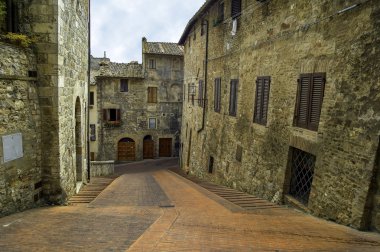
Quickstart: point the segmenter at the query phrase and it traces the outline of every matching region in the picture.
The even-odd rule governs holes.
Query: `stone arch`
[[[83,145],[82,140],[82,119],[81,102],[79,97],[77,97],[75,104],[75,137],[76,157],[76,181],[81,183],[82,179],[82,170],[83,172],[82,155],[83,155],[82,150]]]
[[[119,140],[118,145],[118,160],[121,161],[135,161],[136,159],[136,144],[134,139],[130,138],[123,138]]]

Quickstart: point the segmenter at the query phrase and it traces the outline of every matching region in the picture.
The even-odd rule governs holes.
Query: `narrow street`
[[[166,169],[176,167],[178,159],[161,159],[116,166],[116,171],[119,175],[92,203],[73,206],[57,206],[35,209],[5,217],[0,219],[0,251],[204,251],[380,251],[380,234],[362,232],[316,218],[285,207],[247,211],[211,193],[190,181]]]

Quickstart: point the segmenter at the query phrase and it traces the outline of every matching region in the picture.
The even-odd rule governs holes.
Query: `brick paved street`
[[[380,251],[380,234],[361,232],[309,216],[291,209],[270,209],[250,211],[242,211],[236,206],[218,197],[180,176],[165,169],[175,167],[176,159],[165,159],[118,166],[115,171],[121,175],[109,186],[90,205],[49,207],[31,210],[6,217],[0,219],[0,251],[174,251]]]

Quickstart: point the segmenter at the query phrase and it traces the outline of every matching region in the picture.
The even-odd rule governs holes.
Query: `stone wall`
[[[0,169],[0,216],[27,209],[39,204],[41,195],[41,131],[40,108],[37,93],[37,89],[38,83],[36,78],[29,77],[29,71],[36,71],[36,58],[30,49],[24,49],[0,42],[1,61],[0,64]],[[15,133],[22,133],[22,139],[23,157],[9,162],[4,162],[2,137]]]
[[[90,168],[91,177],[104,176],[114,175],[114,162],[113,160],[111,161],[91,161],[91,170]]]
[[[357,1],[328,1],[322,0],[310,2],[302,1],[269,1],[265,3],[242,0],[243,11],[238,18],[237,35],[231,35],[232,25],[230,1],[225,1],[225,21],[217,22],[217,4],[212,4],[204,18],[208,21],[208,74],[205,78],[204,64],[207,34],[200,36],[201,18],[196,19],[185,41],[185,89],[192,83],[197,84],[199,80],[208,80],[205,130],[202,130],[202,107],[194,106],[186,99],[183,109],[182,140],[184,145],[182,157],[182,167],[197,175],[262,197],[280,204],[289,192],[290,172],[289,162],[292,148],[300,149],[316,156],[313,180],[307,208],[312,214],[357,228],[367,228],[365,218],[368,206],[368,194],[374,172],[375,155],[380,134],[379,79],[379,72],[375,70],[379,63],[379,5],[374,1],[367,1],[356,7]],[[326,83],[318,132],[293,126],[297,92],[297,80],[302,73],[326,72]],[[268,115],[268,120],[265,126],[253,123],[256,80],[257,76],[271,76]],[[230,116],[228,111],[231,79],[239,79],[237,117]],[[221,113],[214,112],[214,79],[222,77]],[[214,174],[208,174],[209,156],[214,157]],[[242,162],[235,160],[238,147],[242,147]],[[355,7],[342,13],[337,12],[351,6]],[[379,221],[371,225],[379,227]]]

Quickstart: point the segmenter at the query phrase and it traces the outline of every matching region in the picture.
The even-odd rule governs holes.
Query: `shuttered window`
[[[157,103],[157,87],[148,87],[148,103]]]
[[[198,93],[198,106],[203,106],[203,80],[199,80]]]
[[[319,123],[324,93],[325,82],[326,78],[326,73],[313,73],[311,74],[301,74],[298,80],[297,100],[295,112],[294,122],[295,126],[317,131]]]
[[[231,5],[231,17],[234,18],[240,15],[241,11],[241,0],[232,0]]]
[[[214,111],[216,112],[220,112],[221,106],[221,78],[217,78],[215,79],[214,88]]]
[[[238,80],[231,80],[230,87],[230,96],[229,111],[229,115],[234,116],[236,116],[237,110],[237,98],[238,84]]]
[[[106,123],[114,125],[120,125],[121,115],[120,109],[103,109],[103,121]]]
[[[267,121],[268,107],[269,102],[270,84],[271,80],[269,76],[264,76],[266,77],[258,77],[256,81],[256,93],[255,97],[254,118],[254,122],[259,124],[266,125]]]

